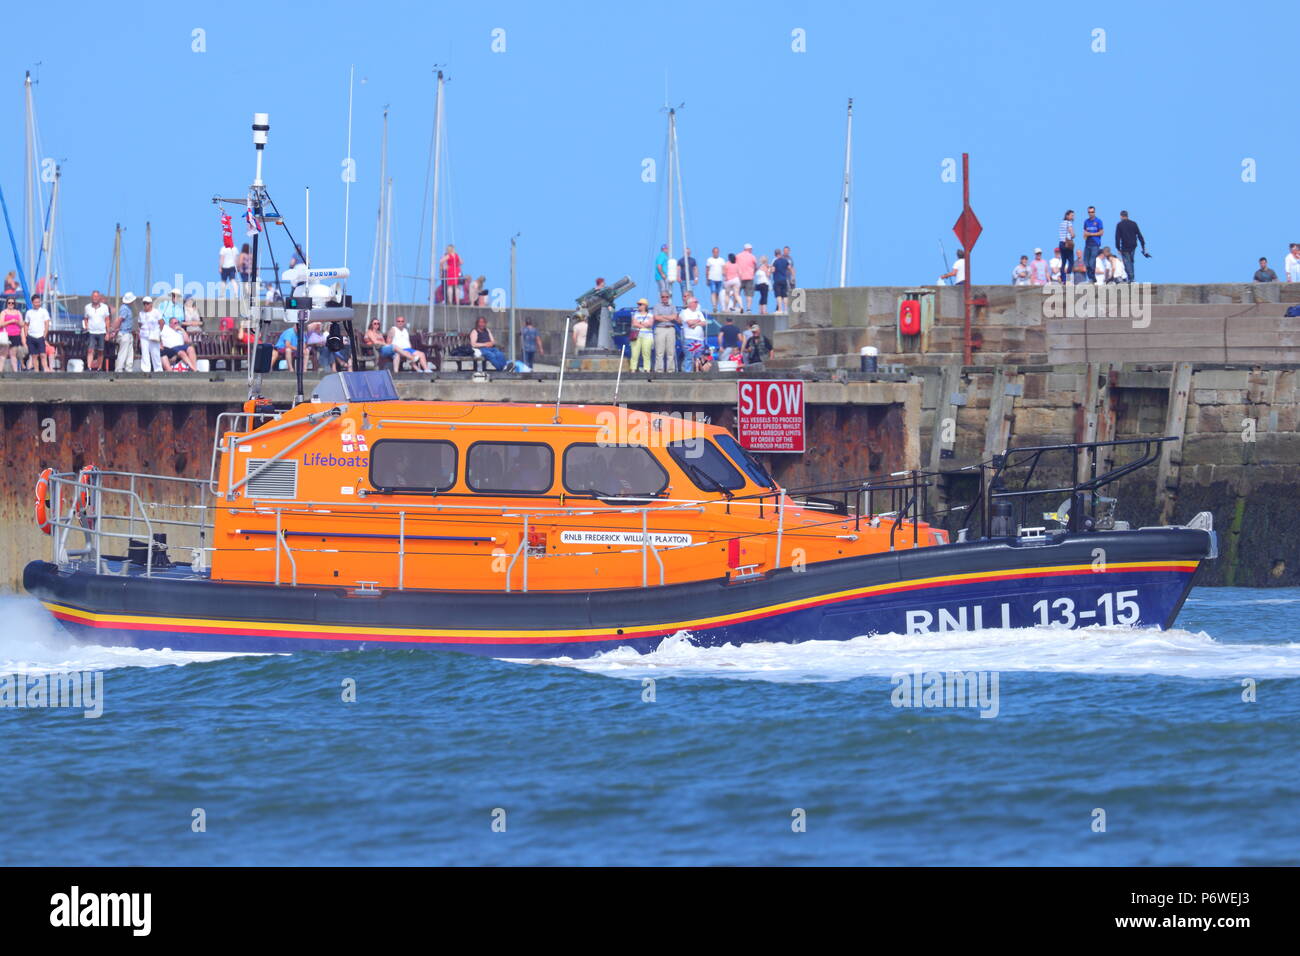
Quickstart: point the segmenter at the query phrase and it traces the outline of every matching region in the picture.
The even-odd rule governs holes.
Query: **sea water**
[[[592,660],[516,662],[407,650],[281,655],[223,655],[81,646],[69,642],[31,597],[0,597],[0,674],[11,677],[0,720],[5,781],[0,790],[0,862],[7,864],[1300,864],[1300,590],[1196,589],[1173,631],[1118,628],[1004,630],[701,649],[679,634],[649,656],[621,650]],[[101,674],[101,715],[65,706],[17,706],[12,688],[69,672]]]

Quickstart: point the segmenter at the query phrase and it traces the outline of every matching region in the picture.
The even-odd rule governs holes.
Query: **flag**
[[[254,214],[250,199],[247,204],[245,216],[245,220],[248,228],[246,233],[250,237],[255,237],[262,227],[260,221]]]

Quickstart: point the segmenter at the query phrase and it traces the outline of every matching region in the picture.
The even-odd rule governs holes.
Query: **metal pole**
[[[54,233],[57,214],[61,175],[61,167],[56,165],[48,230],[46,236],[47,247],[45,251],[45,280],[42,286],[45,293],[44,300],[53,317],[57,309],[57,305],[51,302],[51,292],[52,260],[54,252]]]
[[[972,361],[971,316],[972,301],[971,296],[972,280],[971,249],[965,248],[964,285],[963,295],[964,305],[964,333],[963,364],[969,366]],[[969,158],[968,153],[962,153],[963,199],[963,211],[969,208],[970,181],[969,174]]]
[[[25,77],[25,200],[26,226],[25,241],[27,257],[26,261],[30,267],[35,268],[36,242],[35,228],[37,200],[35,194],[35,136],[31,73],[27,71]]]
[[[616,385],[613,398],[613,403],[617,404],[619,390],[621,383],[621,377],[627,346],[623,345],[620,350],[620,360],[616,377]]]
[[[553,423],[559,424],[560,419],[560,408],[565,368],[567,364],[567,347],[570,336],[569,331],[569,321],[567,316],[564,325],[564,337],[562,351],[562,359],[557,391],[556,408]]]
[[[510,346],[509,354],[512,370],[516,359],[516,289],[517,241],[518,233],[510,239],[510,316],[509,320]]]
[[[150,291],[151,279],[151,222],[146,221],[145,234],[145,254],[144,258],[145,270],[143,289],[143,295],[153,295]]]
[[[435,290],[441,279],[438,269],[439,257],[437,247],[437,220],[439,200],[440,159],[442,136],[442,122],[444,75],[443,70],[438,70],[436,91],[433,172],[429,287],[428,298],[428,332],[432,333],[434,326]]]
[[[848,106],[845,160],[842,199],[842,228],[840,248],[841,257],[839,283],[840,288],[846,287],[850,205],[851,195],[851,162],[852,138],[853,100],[849,97]]]
[[[398,590],[404,589],[404,546],[405,512],[399,510],[399,535],[398,558]]]
[[[120,310],[120,288],[121,284],[120,280],[121,252],[121,227],[119,222],[115,226],[114,259],[113,273],[114,279],[114,311]]]

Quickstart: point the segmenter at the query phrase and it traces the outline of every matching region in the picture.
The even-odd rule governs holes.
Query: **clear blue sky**
[[[943,159],[971,153],[974,208],[986,227],[972,261],[975,280],[1006,282],[1016,258],[1039,245],[1050,251],[1061,211],[1096,204],[1109,232],[1122,207],[1142,225],[1156,258],[1139,261],[1139,279],[1170,282],[1247,281],[1262,253],[1280,270],[1287,242],[1300,236],[1293,214],[1298,137],[1292,109],[1297,34],[1294,8],[1270,3],[1231,9],[1200,3],[1107,4],[771,3],[704,5],[318,3],[313,6],[227,3],[180,11],[176,4],[148,1],[130,4],[17,5],[7,12],[8,51],[0,75],[0,115],[12,134],[0,156],[0,178],[14,220],[22,220],[22,71],[40,61],[37,110],[44,155],[64,161],[62,265],[66,286],[84,292],[107,281],[115,222],[126,225],[125,288],[142,282],[144,222],[153,221],[154,275],[211,281],[220,237],[212,195],[242,195],[252,177],[251,114],[269,111],[272,125],[265,180],[300,232],[304,185],[312,189],[312,254],[317,265],[341,261],[348,68],[355,63],[354,183],[349,257],[357,299],[366,296],[377,203],[381,109],[390,106],[390,170],[395,182],[394,256],[400,273],[427,275],[428,239],[416,261],[432,116],[434,63],[448,71],[446,122],[450,193],[438,228],[491,287],[507,285],[509,237],[519,232],[519,305],[565,307],[598,276],[632,275],[644,290],[663,231],[664,102],[685,103],[679,123],[690,242],[701,262],[710,247],[791,245],[803,286],[831,285],[847,96],[856,102],[851,284],[930,283],[941,271],[939,239],[952,257],[961,185],[940,181]],[[646,156],[660,163],[660,183],[641,181]],[[206,53],[191,52],[195,28],[206,30]],[[1257,182],[1242,182],[1242,161],[1257,163]],[[792,51],[793,30],[804,30],[806,53]],[[1092,52],[1096,28],[1105,30],[1105,53]],[[505,53],[491,51],[497,28],[505,30]],[[0,249],[0,269],[11,267],[7,240]],[[413,283],[405,279],[394,297],[409,299]]]

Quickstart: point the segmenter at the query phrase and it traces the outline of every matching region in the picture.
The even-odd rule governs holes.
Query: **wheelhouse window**
[[[554,455],[550,446],[542,443],[517,443],[487,441],[475,443],[469,447],[466,458],[466,481],[471,490],[482,493],[525,494],[542,494],[550,490],[554,481]]]
[[[374,443],[370,455],[370,483],[377,489],[388,492],[436,493],[448,490],[455,484],[457,468],[457,448],[449,441],[429,440],[383,439]]]
[[[744,477],[711,441],[701,437],[669,443],[668,450],[673,459],[699,489],[713,492],[730,490],[743,487],[745,483]]]
[[[565,489],[572,494],[589,494],[604,498],[629,497],[652,497],[661,494],[668,485],[668,474],[647,449],[637,446],[609,446],[576,442],[565,450],[563,461],[563,481]]]
[[[741,446],[735,438],[728,434],[720,434],[715,437],[718,444],[727,454],[748,476],[755,483],[761,486],[772,488],[776,487],[775,481],[767,470],[757,459]]]

